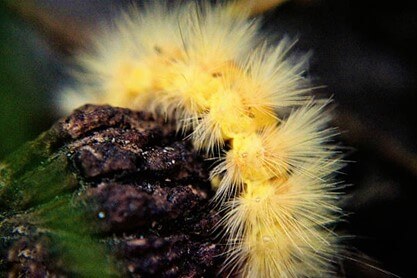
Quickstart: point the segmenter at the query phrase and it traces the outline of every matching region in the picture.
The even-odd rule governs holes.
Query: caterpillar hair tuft
[[[62,110],[69,111],[83,103],[107,104],[152,112],[176,121],[178,130],[188,133],[195,147],[215,159],[216,164],[211,173],[213,184],[217,189],[213,202],[225,210],[221,225],[228,244],[227,258],[223,273],[238,274],[244,277],[307,277],[326,276],[332,273],[339,248],[338,236],[333,230],[342,212],[336,205],[340,194],[334,175],[343,165],[339,152],[333,141],[336,131],[329,127],[328,101],[315,98],[311,95],[312,87],[306,75],[308,55],[296,57],[290,53],[295,43],[286,37],[276,44],[260,31],[260,21],[249,17],[259,12],[256,8],[243,8],[243,1],[213,5],[206,3],[169,5],[164,3],[150,4],[142,10],[133,7],[116,19],[112,27],[97,37],[90,52],[81,53],[77,58],[77,67],[73,74],[77,84],[61,93]],[[260,11],[280,1],[264,1],[265,8],[259,7]]]

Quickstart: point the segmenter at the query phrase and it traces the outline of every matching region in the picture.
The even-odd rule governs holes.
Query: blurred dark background
[[[413,224],[416,219],[417,205],[417,126],[417,10],[411,1],[400,0],[388,2],[372,0],[293,0],[264,15],[264,31],[279,36],[286,34],[293,38],[298,38],[297,51],[312,51],[310,72],[315,84],[328,86],[315,93],[332,95],[335,100],[335,122],[342,131],[340,138],[345,146],[351,146],[346,151],[348,160],[352,161],[344,170],[341,179],[352,186],[347,188],[348,195],[343,205],[349,214],[339,228],[347,235],[342,241],[347,247],[342,272],[347,277],[391,277],[377,267],[402,277],[414,277],[415,273],[416,230]],[[71,54],[86,45],[90,35],[102,20],[108,20],[124,6],[128,5],[133,1],[111,0],[0,0],[0,159],[27,141],[34,138],[49,127],[58,117],[55,100],[58,89],[69,82],[65,69],[71,60]]]

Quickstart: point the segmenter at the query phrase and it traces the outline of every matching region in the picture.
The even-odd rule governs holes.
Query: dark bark
[[[212,193],[208,176],[208,166],[203,157],[194,151],[190,143],[176,134],[174,126],[148,114],[107,106],[86,105],[60,121],[37,139],[6,159],[1,165],[0,202],[3,211],[0,215],[1,249],[0,272],[14,277],[21,276],[41,277],[46,276],[99,275],[148,277],[191,277],[214,276],[221,268],[223,246],[213,231],[221,216],[208,204]]]

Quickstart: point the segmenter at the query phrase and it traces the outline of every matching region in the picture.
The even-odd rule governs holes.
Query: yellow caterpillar
[[[185,4],[167,8],[167,4],[153,4],[140,11],[133,9],[116,20],[113,27],[97,38],[91,52],[80,54],[77,59],[80,70],[76,72],[77,87],[65,89],[62,95],[62,108],[68,111],[84,103],[108,104],[153,112],[175,119],[180,130],[191,131],[191,138],[196,148],[204,150],[219,161],[212,172],[213,186],[218,188],[214,200],[226,211],[222,223],[228,242],[227,262],[224,267],[224,273],[236,273],[244,277],[313,277],[330,275],[338,249],[337,237],[332,228],[340,213],[336,203],[338,196],[332,176],[342,165],[331,142],[335,130],[327,128],[329,117],[325,110],[326,102],[310,96],[311,87],[304,75],[307,59],[303,57],[297,59],[288,54],[293,44],[285,38],[275,45],[261,34],[258,20],[250,19],[251,14],[262,11],[262,7],[242,8],[242,2],[227,5]],[[267,7],[278,1],[265,1]]]

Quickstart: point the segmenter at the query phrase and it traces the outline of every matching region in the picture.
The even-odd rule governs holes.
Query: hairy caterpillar
[[[307,58],[297,59],[288,54],[293,44],[285,38],[275,46],[261,33],[259,21],[248,18],[253,11],[234,3],[227,5],[185,4],[172,7],[162,4],[154,4],[140,12],[134,9],[122,15],[114,24],[114,28],[101,35],[96,41],[92,51],[78,56],[79,71],[75,74],[78,85],[63,92],[63,110],[69,110],[84,103],[107,104],[154,112],[175,120],[180,130],[191,132],[191,138],[196,148],[203,150],[217,159],[217,165],[212,172],[213,185],[218,187],[215,200],[226,212],[222,222],[228,242],[228,258],[224,269],[230,273],[239,273],[245,277],[282,277],[325,276],[332,272],[332,265],[338,249],[337,237],[331,229],[341,211],[335,204],[338,196],[332,175],[342,166],[334,146],[330,145],[335,130],[327,128],[329,117],[325,111],[325,101],[315,99],[309,95],[311,87],[304,75]]]

